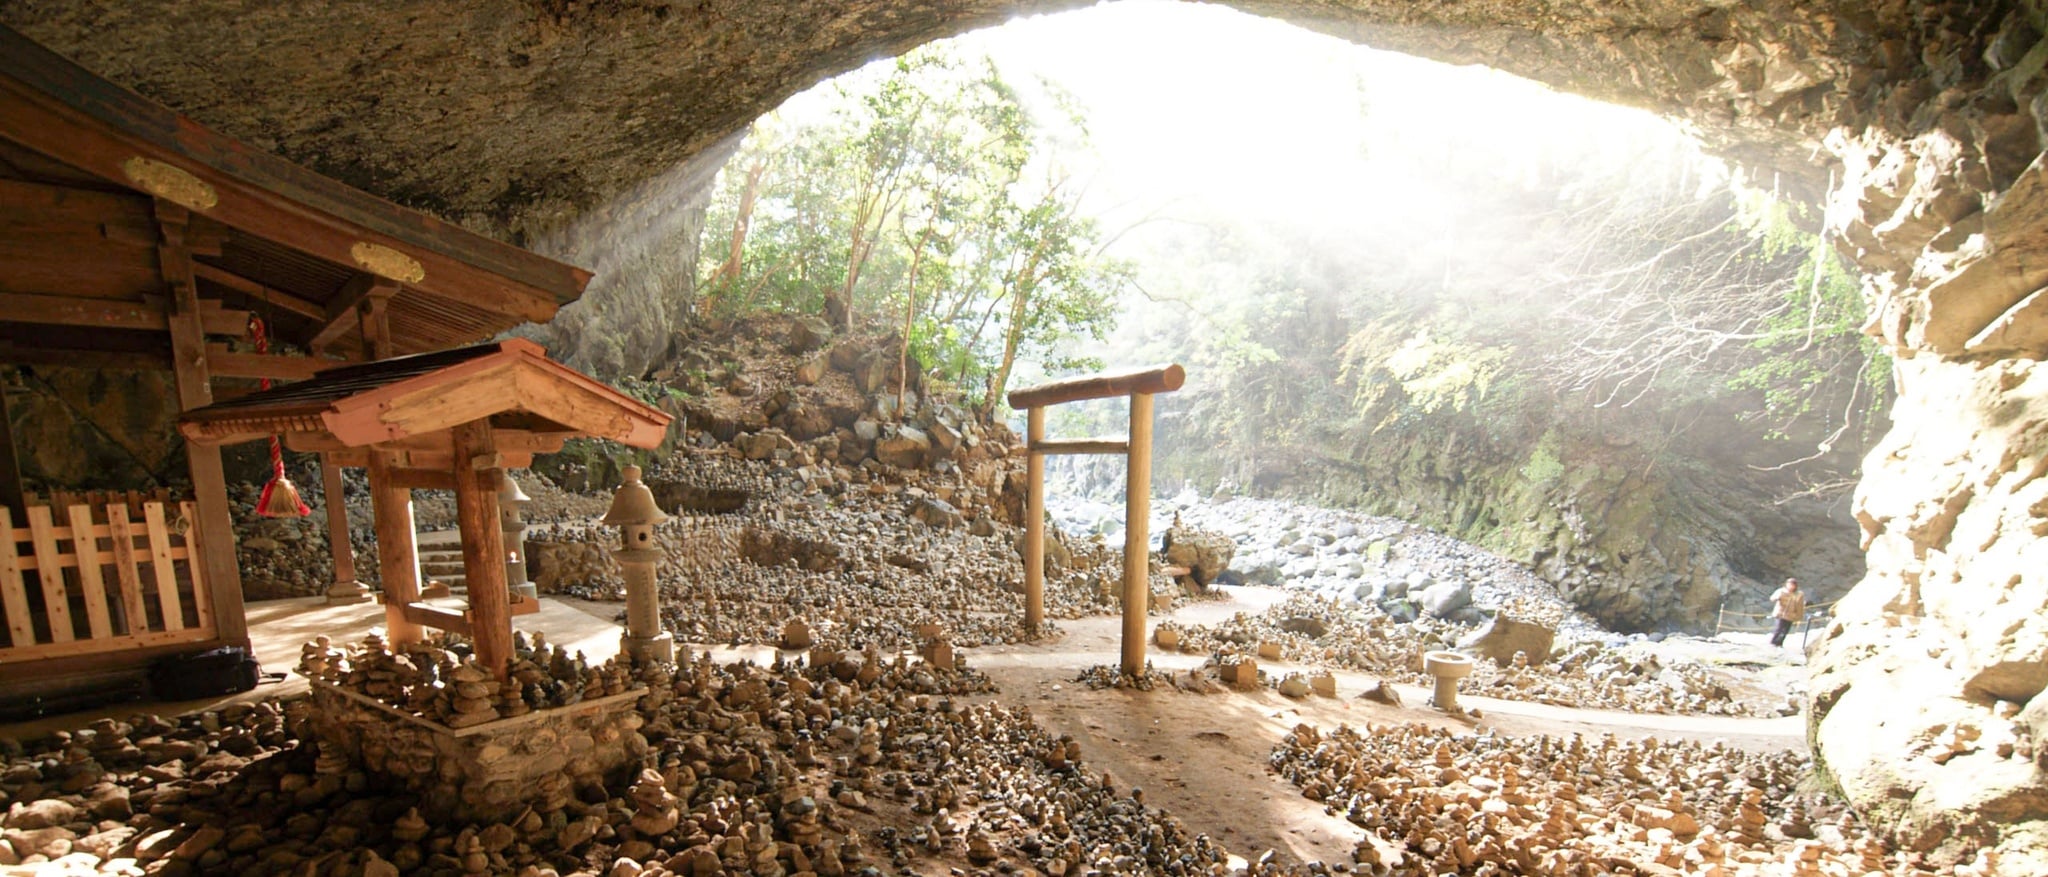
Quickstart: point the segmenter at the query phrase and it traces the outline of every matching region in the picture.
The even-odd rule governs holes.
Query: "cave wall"
[[[1643,424],[1581,411],[1568,420],[1548,412],[1520,417],[1518,428],[1455,414],[1422,417],[1315,453],[1282,454],[1246,462],[1229,473],[1233,480],[1261,491],[1415,521],[1523,563],[1605,627],[1618,631],[1715,633],[1721,610],[1758,615],[1768,612],[1767,596],[1786,577],[1800,577],[1815,604],[1834,600],[1864,576],[1864,559],[1848,537],[1854,526],[1842,501],[1785,497],[1798,488],[1786,479],[1759,476],[1750,466],[1764,459],[1730,459],[1728,449],[1755,447],[1753,436],[1712,432],[1713,415],[1699,418],[1708,425],[1683,445],[1643,434]],[[1208,449],[1191,447],[1166,451],[1157,467],[1170,481],[1176,458],[1201,457]],[[1763,622],[1735,617],[1732,627],[1755,627]]]
[[[595,275],[579,300],[563,307],[549,324],[524,326],[514,333],[536,340],[570,366],[600,377],[643,376],[664,357],[675,331],[691,314],[695,301],[695,272],[706,210],[716,174],[744,137],[742,131],[561,226],[532,236],[528,244],[534,251],[562,261],[589,267]]]
[[[1892,827],[1901,845],[1945,861],[1996,846],[2016,873],[2048,873],[2048,676],[2048,449],[2048,306],[2048,188],[2040,151],[2048,120],[2048,50],[2040,10],[2031,6],[1994,21],[1971,40],[1946,45],[1935,56],[1955,61],[1898,93],[1909,127],[1837,132],[1828,145],[1843,161],[1844,178],[1829,211],[1843,246],[1865,270],[1872,332],[1895,351],[1899,395],[1890,432],[1866,459],[1855,508],[1871,571],[1840,605],[1812,660],[1810,737],[1824,768],[1875,825]]]
[[[7,392],[7,411],[25,488],[45,496],[53,487],[75,490],[151,489],[190,482],[183,442],[171,425],[179,410],[171,372],[94,370],[48,366],[0,367],[0,392]]]
[[[1351,417],[1366,366],[1337,367],[1315,341],[1290,336],[1292,350],[1312,363],[1284,371],[1301,395],[1269,408],[1272,375],[1254,370],[1234,371],[1164,399],[1154,469],[1157,482],[1298,500],[1399,518],[1457,537],[1521,563],[1610,631],[1714,633],[1724,620],[1734,629],[1767,627],[1768,595],[1788,576],[1802,579],[1813,605],[1831,603],[1859,581],[1866,570],[1846,487],[1815,493],[1812,483],[1854,471],[1866,445],[1859,437],[1832,436],[1825,414],[1767,426],[1746,416],[1763,406],[1760,392],[1726,389],[1623,406],[1532,389],[1526,383],[1504,381],[1457,404],[1416,405],[1396,386],[1363,417]],[[1333,330],[1353,363],[1379,361],[1404,349],[1408,334],[1373,337],[1328,314],[1316,322]],[[1079,468],[1084,488],[1105,496],[1121,490],[1121,464]],[[1401,316],[1407,331],[1433,332],[1440,328],[1428,315]],[[1798,455],[1810,457],[1807,469],[1784,465]]]
[[[1458,63],[1484,63],[1588,95],[1689,119],[1714,147],[1801,192],[1820,193],[1834,172],[1828,227],[1867,275],[1874,331],[1900,356],[1894,434],[1869,457],[1856,506],[1872,564],[1816,651],[1812,737],[1821,760],[1857,806],[1911,849],[1948,859],[1995,845],[2016,873],[2046,873],[2048,699],[2033,694],[2048,654],[2048,602],[2040,558],[2044,410],[2036,364],[2048,353],[2048,181],[2042,180],[2044,15],[2039,2],[1862,0],[1613,0],[1238,0],[1234,5],[1368,44]],[[513,242],[596,259],[609,204],[721,142],[795,91],[866,61],[1023,12],[1080,6],[1066,0],[841,0],[827,4],[738,0],[294,0],[264,5],[225,0],[22,0],[0,5],[0,19],[90,68],[229,134],[367,190]],[[604,335],[586,328],[563,336],[572,348]]]

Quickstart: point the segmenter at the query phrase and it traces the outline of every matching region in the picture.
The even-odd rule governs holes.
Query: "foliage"
[[[1388,345],[1388,325],[1380,321],[1352,335],[1337,353],[1343,368],[1340,378],[1354,386],[1353,405],[1361,415],[1377,418],[1370,428],[1377,430],[1402,417],[1469,411],[1482,401],[1511,358],[1508,349],[1479,344],[1449,336],[1442,328],[1427,324],[1393,345]]]
[[[1860,331],[1866,315],[1859,284],[1840,255],[1818,234],[1804,230],[1805,207],[1749,193],[1734,223],[1760,244],[1765,258],[1799,257],[1799,279],[1785,292],[1783,307],[1762,317],[1758,337],[1749,343],[1761,356],[1730,379],[1729,386],[1762,393],[1763,408],[1750,416],[1764,420],[1771,436],[1789,439],[1792,425],[1806,419],[1822,418],[1832,430],[1824,445],[1851,431],[1867,441],[1879,427],[1890,380],[1890,360],[1879,344]]]
[[[967,61],[930,47],[896,59],[883,76],[837,85],[826,121],[805,123],[769,116],[728,166],[706,227],[733,229],[731,247],[704,247],[700,274],[709,312],[733,313],[756,309],[826,313],[839,323],[885,317],[900,328],[904,359],[930,365],[934,377],[978,395],[992,409],[1020,356],[1045,356],[1068,337],[1101,339],[1114,318],[1116,293],[1129,277],[1130,267],[1104,256],[1096,220],[1080,212],[1081,186],[1050,153],[1055,142],[1068,151],[1086,143],[1086,131],[1068,101],[1053,93],[1049,108],[1031,106],[988,60]],[[1053,365],[1086,363],[1090,357],[1055,357]]]
[[[1520,473],[1528,482],[1539,487],[1551,484],[1564,474],[1565,466],[1559,455],[1560,441],[1556,432],[1551,431],[1546,433],[1531,452]]]
[[[1320,246],[1312,235],[1284,230],[1262,237],[1217,218],[1150,255],[1141,282],[1161,308],[1183,308],[1187,317],[1142,319],[1203,383],[1182,405],[1201,430],[1162,451],[1161,473],[1229,473],[1242,482],[1296,478],[1309,463],[1328,471],[1382,472],[1397,465],[1384,456],[1426,446],[1462,461],[1452,480],[1514,474],[1539,486],[1579,465],[1564,449],[1615,447],[1626,471],[1662,468],[1699,478],[1745,477],[1781,495],[1815,484],[1839,484],[1852,474],[1886,404],[1886,362],[1859,333],[1863,305],[1840,260],[1807,225],[1802,207],[1732,185],[1701,189],[1591,170],[1563,197],[1534,184],[1507,184],[1449,222],[1448,244],[1397,226],[1351,249]]]

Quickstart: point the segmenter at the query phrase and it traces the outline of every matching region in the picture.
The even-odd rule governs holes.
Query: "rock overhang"
[[[774,3],[715,0],[570,3],[473,0],[355,5],[289,2],[254,9],[226,0],[139,0],[114,7],[84,2],[17,4],[0,10],[0,20],[91,69],[213,127],[359,187],[515,242],[554,229],[723,141],[789,96],[868,61],[1021,15],[1078,8],[1073,0]],[[1827,130],[1883,120],[1885,84],[1908,74],[1917,62],[1883,47],[1920,42],[1911,16],[1847,15],[1843,4],[1789,1],[1755,6],[1651,0],[1604,4],[1245,0],[1227,5],[1375,47],[1456,63],[1490,65],[1593,98],[1647,108],[1685,119],[1726,155],[1765,165],[1814,196],[1825,176],[1816,146]]]

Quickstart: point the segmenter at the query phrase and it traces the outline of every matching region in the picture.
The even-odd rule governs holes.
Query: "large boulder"
[[[1164,560],[1169,564],[1187,567],[1196,584],[1206,587],[1229,566],[1236,549],[1235,542],[1222,533],[1204,530],[1180,524],[1176,521],[1165,533],[1162,540]]]
[[[880,462],[904,469],[923,468],[931,451],[931,441],[925,433],[913,427],[905,425],[898,427],[876,440],[874,447],[874,456]]]
[[[735,444],[748,460],[766,460],[776,456],[777,452],[793,452],[796,444],[788,435],[779,430],[772,429],[739,436],[735,439]]]
[[[1472,591],[1470,583],[1460,580],[1448,580],[1435,583],[1417,594],[1410,593],[1422,609],[1437,619],[1451,619],[1461,610],[1471,605]]]
[[[912,517],[936,529],[956,529],[964,525],[963,517],[958,509],[943,499],[932,497],[926,497],[912,501],[910,512]]]
[[[1509,618],[1503,614],[1497,614],[1490,623],[1460,644],[1460,649],[1490,659],[1503,666],[1510,665],[1516,652],[1527,653],[1530,665],[1541,664],[1549,659],[1555,640],[1555,631],[1550,627],[1537,623]]]

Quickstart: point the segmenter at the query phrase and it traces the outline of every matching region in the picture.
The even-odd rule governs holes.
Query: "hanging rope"
[[[280,437],[274,434],[269,437],[269,447],[272,475],[262,490],[257,507],[258,514],[268,517],[305,517],[312,511],[302,500],[296,487],[287,477],[283,457]],[[269,351],[267,329],[263,320],[253,314],[250,321],[251,331],[257,353],[266,355]],[[260,389],[269,390],[272,383],[269,378],[261,378]]]

